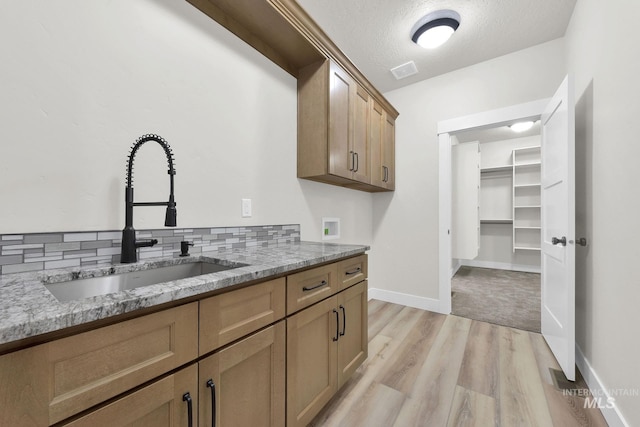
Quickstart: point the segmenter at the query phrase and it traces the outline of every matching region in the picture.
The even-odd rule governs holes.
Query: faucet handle
[[[194,243],[192,242],[185,241],[181,241],[181,252],[180,256],[183,257],[189,256],[189,246],[194,246]]]

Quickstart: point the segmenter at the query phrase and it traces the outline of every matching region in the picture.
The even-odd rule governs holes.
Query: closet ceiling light
[[[526,131],[532,128],[532,127],[534,123],[533,121],[526,121],[522,122],[518,122],[513,124],[509,126],[514,132],[518,132],[518,133]]]
[[[417,22],[412,29],[412,41],[424,48],[430,49],[435,48],[445,43],[457,29],[461,18],[457,12],[450,10],[440,10],[428,14]]]

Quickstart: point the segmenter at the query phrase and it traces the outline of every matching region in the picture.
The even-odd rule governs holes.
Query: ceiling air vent
[[[413,61],[406,62],[408,63],[403,64],[391,69],[391,72],[398,81],[402,79],[418,73],[417,67]]]

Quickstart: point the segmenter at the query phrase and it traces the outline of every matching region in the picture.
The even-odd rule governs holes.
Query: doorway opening
[[[439,220],[440,224],[439,239],[440,254],[439,269],[439,291],[442,312],[451,313],[452,309],[452,278],[459,265],[454,261],[453,252],[454,236],[452,235],[453,221],[452,213],[453,209],[453,146],[458,145],[469,144],[474,132],[478,135],[482,132],[498,132],[497,129],[523,120],[539,121],[549,100],[540,100],[514,106],[444,121],[438,124],[439,144],[440,183],[439,202]],[[481,235],[480,222],[480,200],[481,194],[478,189],[477,197],[476,210],[467,209],[467,213],[477,214],[475,234],[477,233],[476,245],[480,244]],[[460,144],[456,134],[461,136],[467,142]],[[478,162],[477,176],[480,181],[480,162]],[[457,257],[461,259],[472,259],[476,256],[467,256]],[[490,265],[472,265],[472,267],[493,267]],[[473,233],[474,229],[468,229],[467,234]],[[468,247],[462,250],[470,250],[473,255],[473,249]],[[513,162],[510,151],[507,157]],[[504,163],[505,167],[507,162],[503,157]],[[505,206],[509,202],[503,201]],[[511,166],[513,175],[513,163]],[[462,238],[458,242],[466,240]]]
[[[540,197],[541,147],[540,123],[536,122],[528,131],[516,132],[507,126],[473,129],[451,133],[452,155],[452,277],[451,282],[452,314],[533,332],[541,333],[540,298],[540,283],[541,201]]]
[[[442,312],[451,313],[452,241],[452,134],[473,129],[477,130],[506,125],[525,120],[541,121],[541,162],[544,166],[541,171],[541,282],[541,332],[566,376],[572,382],[575,378],[575,265],[575,164],[575,106],[572,81],[567,75],[551,98],[445,121],[438,123],[439,151],[439,291]]]

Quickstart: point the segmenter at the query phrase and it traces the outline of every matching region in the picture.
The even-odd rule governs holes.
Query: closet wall
[[[468,258],[463,252],[454,250],[454,271],[457,265],[463,265],[524,271],[540,272],[540,135],[486,142],[479,141],[479,194],[477,256]],[[454,239],[461,240],[461,221],[469,229],[473,220],[464,211],[458,210],[454,202],[453,209],[454,213],[453,232]],[[468,183],[464,186],[454,181],[454,199],[473,199],[474,195],[467,192],[474,186]],[[462,174],[455,168],[465,163],[454,160],[457,155],[455,149],[452,153],[454,176],[464,176],[473,177],[473,173]]]

